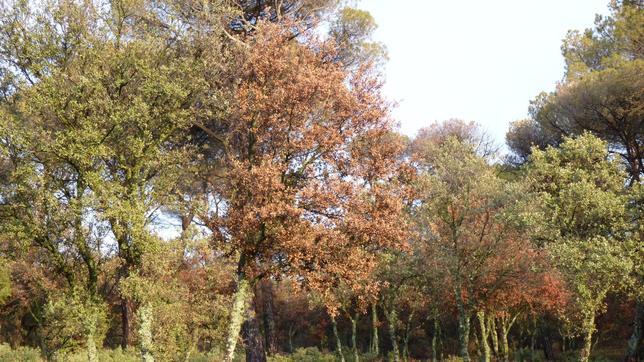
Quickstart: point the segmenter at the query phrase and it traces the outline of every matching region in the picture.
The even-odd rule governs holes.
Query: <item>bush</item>
[[[308,347],[304,348],[300,348],[296,349],[294,353],[290,355],[277,355],[269,357],[268,360],[270,362],[335,362],[336,359],[334,354],[320,352],[317,347]]]
[[[141,358],[138,351],[134,348],[129,348],[123,351],[120,347],[116,349],[98,349],[98,359],[102,362],[139,362]],[[85,349],[80,349],[75,352],[67,354],[60,359],[69,362],[87,362],[87,353]]]
[[[223,351],[217,350],[207,352],[195,352],[191,353],[189,359],[188,357],[187,362],[202,362],[221,361],[224,359],[224,355]],[[235,356],[235,361],[239,361],[242,360],[238,352]]]
[[[514,351],[513,356],[514,361],[528,361],[533,360],[539,362],[546,361],[545,355],[543,351],[535,349],[534,352],[534,359],[532,359],[532,351],[528,348],[520,348]]]
[[[39,350],[33,348],[25,347],[18,347],[17,349],[13,349],[7,344],[2,343],[0,346],[0,362],[12,362],[16,361],[33,362],[39,362],[44,360],[41,358]]]
[[[464,360],[459,356],[455,356],[451,355],[446,357],[445,362],[461,362]]]
[[[378,361],[382,361],[382,357],[374,353],[368,352],[367,353],[361,354],[360,357],[360,361],[367,362]]]

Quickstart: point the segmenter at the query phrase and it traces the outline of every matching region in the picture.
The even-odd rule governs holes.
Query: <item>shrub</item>
[[[98,349],[98,355],[99,361],[104,362],[139,362],[141,358],[139,352],[134,348],[129,348],[123,351],[120,347],[115,349]],[[73,353],[66,354],[61,360],[68,362],[87,362],[87,350],[81,349]]]
[[[445,358],[445,362],[462,362],[463,360],[460,356],[456,356],[450,355]]]
[[[0,346],[0,362],[12,362],[16,361],[33,362],[39,362],[44,360],[41,358],[39,350],[33,348],[25,347],[18,347],[17,349],[13,349],[7,344],[2,343]]]
[[[513,354],[513,359],[516,361],[528,361],[532,360],[537,362],[546,361],[545,355],[543,351],[535,349],[534,352],[534,358],[532,358],[532,351],[528,348],[520,348],[515,350]]]
[[[336,359],[334,354],[329,353],[324,353],[320,351],[317,347],[308,347],[304,348],[300,348],[296,349],[294,353],[290,355],[277,355],[269,357],[268,360],[270,362],[335,362]]]

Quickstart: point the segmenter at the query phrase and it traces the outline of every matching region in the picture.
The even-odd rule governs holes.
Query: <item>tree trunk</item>
[[[121,347],[123,350],[127,349],[130,344],[130,317],[129,319],[130,314],[129,301],[127,297],[121,297],[121,322],[122,332]]]
[[[458,319],[458,331],[459,353],[464,362],[469,362],[470,358],[468,349],[469,347],[470,321],[470,316],[466,314],[461,300],[457,299]]]
[[[565,335],[562,335],[562,352],[566,353],[566,346],[567,342],[566,337]]]
[[[295,332],[295,331],[292,326],[289,326],[288,337],[289,348],[289,352],[292,353],[294,352],[293,341],[293,336]]]
[[[180,236],[181,246],[181,250],[177,253],[179,265],[181,267],[186,267],[187,265],[185,257],[188,246],[189,237],[188,230],[191,224],[194,217],[192,213],[181,215],[180,220],[181,218],[181,232]]]
[[[530,357],[532,362],[536,361],[535,360],[535,352],[536,332],[537,327],[536,324],[536,319],[533,315],[532,320],[533,326],[530,333]]]
[[[99,362],[98,357],[97,348],[95,340],[97,318],[95,313],[91,313],[93,314],[87,318],[89,319],[86,322],[86,341],[87,345],[86,345],[88,360],[88,362]]]
[[[509,332],[511,328],[515,322],[518,316],[518,314],[509,319],[508,316],[503,316],[499,318],[499,323],[501,331],[500,332],[500,346],[499,344],[501,355],[501,360],[505,362],[509,361],[509,353],[510,355],[508,339]]]
[[[275,330],[274,308],[273,281],[268,279],[262,283],[261,294],[261,298],[263,302],[262,315],[266,351],[269,355],[273,355],[277,353],[277,340]]]
[[[587,315],[584,320],[583,323],[584,336],[583,341],[583,346],[580,353],[580,362],[587,362],[589,359],[592,347],[592,337],[594,332],[595,326],[595,313],[593,312]]]
[[[480,333],[480,341],[482,352],[482,358],[484,362],[491,362],[491,350],[488,341],[489,335],[489,331],[487,327],[487,319],[483,311],[477,312],[477,317],[479,321]]]
[[[438,360],[437,341],[438,337],[439,323],[438,318],[434,317],[433,320],[433,332],[431,345],[432,347],[432,362],[437,362]]]
[[[403,358],[406,362],[407,361],[409,357],[409,350],[408,350],[410,334],[411,334],[411,325],[414,313],[415,312],[411,312],[408,317],[408,320],[406,325],[404,341],[403,342]]]
[[[399,348],[396,334],[397,312],[393,307],[391,311],[386,311],[386,315],[388,322],[389,328],[389,332],[391,340],[393,352],[393,362],[399,362]]]
[[[376,302],[371,304],[372,327],[372,335],[370,349],[371,353],[377,356],[379,355],[379,344],[378,327],[379,323],[377,313],[377,309]]]
[[[243,273],[239,271],[237,281],[237,289],[235,293],[234,298],[227,335],[226,349],[225,362],[232,362],[233,360],[237,343],[244,317],[250,284]]]
[[[629,362],[634,362],[639,361],[641,356],[639,355],[640,345],[642,337],[644,321],[644,302],[638,301],[636,304],[635,314],[633,322],[633,331],[628,341],[627,353],[626,360]]]
[[[153,316],[152,309],[150,305],[146,303],[140,306],[138,312],[140,323],[139,327],[140,349],[142,360],[144,362],[153,362],[154,360],[152,353],[153,348],[152,329],[152,322]]]
[[[499,356],[499,344],[497,331],[496,326],[495,318],[493,316],[489,316],[491,317],[488,317],[488,328],[492,338],[493,351],[495,356]]]
[[[358,312],[356,311],[354,317],[349,319],[351,319],[352,329],[352,346],[355,362],[359,362],[359,356],[357,344],[357,323],[359,316]]]
[[[264,343],[264,339],[260,331],[259,324],[256,314],[255,303],[250,303],[250,304],[246,312],[246,318],[242,326],[244,343],[246,356],[246,362],[266,362],[266,353]]]
[[[336,351],[338,354],[340,358],[341,362],[345,362],[345,359],[342,350],[342,345],[341,340],[338,333],[337,324],[335,317],[335,316],[331,315],[331,319],[333,332],[336,342]]]

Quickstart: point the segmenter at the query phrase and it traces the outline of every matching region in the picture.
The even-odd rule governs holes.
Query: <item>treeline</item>
[[[371,38],[376,25],[370,14],[334,0],[268,1],[49,1],[9,0],[0,7],[0,340],[18,352],[30,347],[46,360],[101,359],[188,360],[399,360],[403,359],[588,360],[599,349],[604,356],[635,361],[641,358],[644,279],[642,238],[644,126],[643,41],[644,7],[639,1],[612,2],[610,16],[597,18],[594,29],[569,33],[564,41],[565,76],[554,92],[541,94],[532,102],[529,119],[513,122],[506,138],[510,154],[506,156],[478,124],[454,119],[429,125],[411,139],[396,132],[390,102],[381,94],[386,48]]]

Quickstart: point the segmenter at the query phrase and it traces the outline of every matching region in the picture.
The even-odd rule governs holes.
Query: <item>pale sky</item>
[[[480,122],[502,145],[510,121],[527,117],[529,101],[542,91],[551,91],[563,75],[564,65],[560,50],[561,42],[568,29],[584,29],[592,26],[597,13],[608,14],[608,0],[488,0],[484,1],[470,0],[362,0],[358,5],[372,14],[379,26],[374,38],[387,46],[390,59],[387,65],[385,94],[400,103],[394,113],[403,133],[413,136],[418,129],[436,120],[458,118]]]

